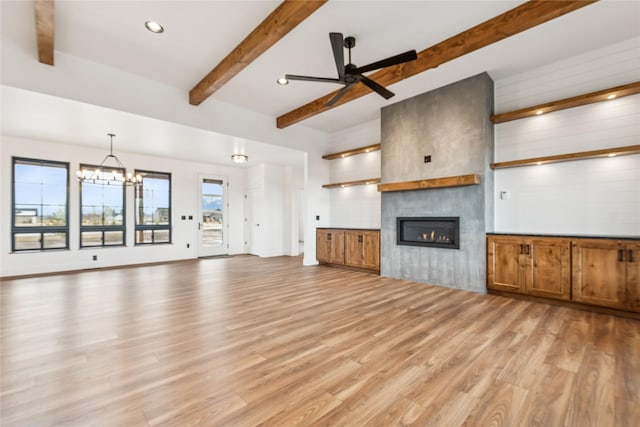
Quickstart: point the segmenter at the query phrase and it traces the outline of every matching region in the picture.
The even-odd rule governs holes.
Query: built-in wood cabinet
[[[564,300],[570,300],[570,241],[562,238],[530,238],[518,236],[490,236],[488,240],[487,253],[487,285],[489,289],[493,289]]]
[[[586,304],[592,307],[602,307],[635,312],[640,312],[640,239],[622,239],[504,235],[487,235],[487,287],[489,291],[505,292],[581,304]]]
[[[640,254],[640,243],[621,240],[595,240],[580,240],[573,242],[572,248],[573,264],[572,272],[573,288],[573,300],[589,304],[635,311],[640,311],[640,263],[637,258]]]
[[[380,230],[339,229],[318,228],[316,235],[316,258],[321,263],[337,265],[342,265],[355,268],[360,268],[379,272],[380,268]]]
[[[377,231],[349,230],[345,232],[345,265],[352,267],[364,268],[379,271],[380,265],[380,233]]]
[[[343,230],[331,229],[317,229],[316,244],[316,257],[319,262],[335,264],[344,264],[345,260],[345,233]]]

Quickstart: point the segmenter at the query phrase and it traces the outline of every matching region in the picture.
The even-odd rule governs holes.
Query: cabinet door
[[[527,280],[527,293],[532,295],[563,300],[570,300],[570,281],[571,277],[570,254],[571,247],[569,240],[561,239],[541,238],[539,239],[532,239],[525,243],[527,245],[524,251],[531,259],[532,266],[530,280]]]
[[[345,232],[341,230],[330,230],[329,240],[330,242],[330,263],[339,264],[344,264],[345,260]]]
[[[345,231],[345,252],[344,257],[345,261],[345,265],[355,267],[361,267],[363,262],[363,250],[361,241],[362,239],[362,233],[357,231]]]
[[[625,260],[626,267],[627,301],[629,310],[640,313],[640,243],[627,243],[625,247],[626,252]]]
[[[330,237],[331,231],[324,229],[317,229],[316,234],[316,257],[319,262],[329,263],[331,256],[331,242]]]
[[[576,240],[572,246],[572,297],[574,301],[615,308],[626,308],[626,287],[626,268],[629,263],[625,262],[625,249],[623,241],[607,240]]]
[[[487,287],[490,289],[522,293],[526,292],[526,265],[527,261],[523,253],[523,239],[519,237],[497,236],[488,236],[487,241]],[[523,270],[521,267],[521,263],[525,263]]]
[[[366,231],[361,233],[362,237],[361,241],[362,249],[362,267],[378,271],[380,270],[380,231]]]

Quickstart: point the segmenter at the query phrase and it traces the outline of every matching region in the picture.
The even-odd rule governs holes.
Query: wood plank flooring
[[[261,259],[245,256],[11,280],[1,283],[1,426],[391,426],[640,426],[640,321],[490,295],[481,295],[325,266],[302,267],[300,258]]]

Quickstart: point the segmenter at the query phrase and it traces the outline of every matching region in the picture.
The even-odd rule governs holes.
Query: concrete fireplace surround
[[[480,174],[480,185],[445,188],[387,192],[381,195],[381,275],[485,293],[486,267],[485,233],[493,230],[493,174],[488,165],[493,162],[494,144],[494,132],[490,117],[493,112],[494,99],[493,82],[486,72],[383,108],[381,115],[381,155],[382,183],[399,182],[471,174]],[[396,217],[437,217],[460,216],[460,249],[449,249],[426,247],[402,246],[396,244]],[[431,163],[424,163],[424,157],[430,155]]]

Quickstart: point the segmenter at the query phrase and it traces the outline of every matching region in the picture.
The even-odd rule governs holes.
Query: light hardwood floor
[[[300,258],[261,259],[245,256],[2,281],[1,426],[157,426],[256,426],[362,426],[414,425],[419,426],[639,426],[640,414],[640,321],[488,295],[481,295],[329,267],[302,267]]]

